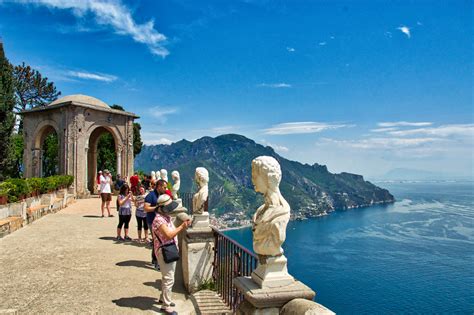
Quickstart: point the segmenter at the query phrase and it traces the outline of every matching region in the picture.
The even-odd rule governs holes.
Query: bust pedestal
[[[244,296],[244,300],[240,305],[236,314],[257,315],[263,314],[268,315],[278,315],[282,307],[291,300],[301,298],[311,300],[315,297],[315,292],[301,282],[293,280],[291,284],[279,287],[269,288],[262,288],[249,277],[238,277],[233,280],[233,282],[238,291]]]
[[[280,256],[270,257],[266,259],[266,264],[259,264],[257,268],[252,272],[251,276],[252,280],[262,288],[274,288],[286,286],[291,284],[295,282],[294,278],[288,273],[287,266],[287,261],[286,256],[282,255]]]
[[[202,213],[204,214],[193,214],[192,227],[192,229],[208,229],[209,227],[209,213],[207,212]]]
[[[189,293],[195,293],[201,284],[212,279],[212,273],[214,257],[214,235],[212,230],[207,224],[207,228],[195,228],[194,226],[186,231],[186,235],[182,242],[182,258],[183,276],[184,284]]]

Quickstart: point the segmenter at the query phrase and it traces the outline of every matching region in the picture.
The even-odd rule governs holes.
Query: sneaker
[[[117,236],[115,240],[118,241],[123,241],[124,240],[121,236]]]
[[[128,236],[127,235],[124,239],[127,241],[131,241],[132,239]]]

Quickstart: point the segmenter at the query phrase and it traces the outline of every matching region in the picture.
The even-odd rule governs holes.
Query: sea
[[[288,260],[289,273],[316,291],[316,301],[339,314],[397,314],[401,313],[448,314],[474,314],[474,182],[393,182],[376,184],[389,190],[397,200],[394,204],[333,212],[326,216],[300,221],[291,221],[287,228],[287,237],[283,247]],[[226,231],[227,235],[248,248],[252,249],[252,235],[250,227],[245,229]]]

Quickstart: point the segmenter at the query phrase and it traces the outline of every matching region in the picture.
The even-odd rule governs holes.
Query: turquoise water
[[[379,185],[388,189],[398,200],[395,204],[347,211],[338,211],[324,217],[289,223],[284,247],[290,273],[317,292],[316,300],[339,314],[358,313],[474,313],[474,183],[389,183]],[[225,232],[231,237],[251,249],[251,229],[243,229]]]

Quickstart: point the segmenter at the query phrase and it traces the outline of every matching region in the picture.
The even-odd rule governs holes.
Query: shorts
[[[111,199],[111,193],[101,193],[101,198],[103,203],[104,202],[111,201],[112,197]]]

